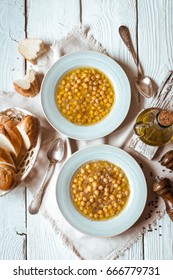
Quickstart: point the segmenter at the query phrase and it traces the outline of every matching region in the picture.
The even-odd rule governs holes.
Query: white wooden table
[[[94,37],[106,48],[109,53],[125,70],[130,80],[132,89],[132,94],[137,94],[134,87],[134,77],[136,73],[136,69],[129,53],[123,44],[118,34],[118,27],[123,24],[128,26],[130,30],[136,51],[138,51],[139,57],[145,73],[153,78],[157,85],[159,85],[167,71],[173,68],[173,0],[167,0],[54,0],[0,0],[0,89],[6,91],[13,90],[11,81],[24,75],[27,65],[17,51],[18,39],[26,37],[34,37],[43,39],[46,43],[52,43],[54,39],[59,39],[63,36],[77,24],[89,25]],[[29,215],[27,210],[28,204],[31,199],[30,195],[27,189],[17,188],[13,191],[0,199],[0,259],[76,259],[76,256],[68,249],[64,248],[60,238],[55,235],[49,224],[40,214],[33,216]],[[118,259],[138,259],[142,260],[155,259],[173,259],[173,224],[166,215],[155,225],[153,230],[145,233],[142,238],[138,241],[122,256]]]

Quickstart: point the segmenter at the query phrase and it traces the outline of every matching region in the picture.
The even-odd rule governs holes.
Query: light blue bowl
[[[73,154],[65,163],[62,168],[57,180],[56,187],[56,196],[58,205],[61,212],[65,218],[73,227],[82,232],[87,234],[96,236],[101,237],[109,237],[117,235],[123,232],[133,225],[137,220],[141,214],[144,208],[146,201],[147,194],[147,190],[145,178],[143,173],[140,167],[136,161],[126,152],[118,148],[112,146],[106,145],[100,145],[85,148]],[[118,166],[122,168],[126,175],[129,181],[130,189],[130,196],[126,205],[120,214],[108,220],[104,221],[93,221],[79,213],[72,203],[70,195],[70,182],[73,175],[78,168],[85,163],[94,160],[105,160],[113,163]]]
[[[128,79],[126,75],[120,66],[112,59],[105,55],[101,54],[97,52],[89,51],[79,51],[64,56],[60,59],[50,68],[45,77],[42,84],[41,91],[41,100],[43,111],[47,119],[52,126],[58,131],[71,138],[76,139],[83,139],[87,140],[96,139],[107,135],[113,131],[122,123],[126,116],[128,112],[130,104],[131,98],[131,94],[130,87]],[[70,122],[65,118],[61,114],[58,110],[55,101],[55,88],[58,81],[62,76],[66,72],[74,68],[82,67],[83,66],[94,67],[102,71],[108,76],[112,83],[115,90],[115,101],[113,106],[109,114],[101,121],[95,124],[88,126],[82,126],[76,125]]]

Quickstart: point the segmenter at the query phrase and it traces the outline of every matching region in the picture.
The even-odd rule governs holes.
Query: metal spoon
[[[135,82],[135,85],[139,93],[145,97],[149,98],[153,96],[154,94],[154,90],[152,81],[148,76],[144,76],[143,71],[140,65],[140,63],[138,63],[137,57],[134,50],[129,30],[126,26],[120,26],[119,29],[119,33],[123,41],[132,55],[133,58],[138,70],[138,76]]]
[[[48,158],[50,162],[46,173],[39,189],[34,196],[30,204],[28,209],[30,214],[34,214],[38,213],[42,202],[42,200],[47,184],[45,184],[46,179],[51,172],[50,171],[52,170],[52,166],[54,166],[55,168],[56,163],[60,163],[62,161],[64,154],[64,141],[60,138],[56,138],[52,143],[47,153],[47,158]]]

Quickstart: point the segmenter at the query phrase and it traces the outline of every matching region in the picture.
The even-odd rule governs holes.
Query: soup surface
[[[127,178],[123,170],[119,167],[114,164],[107,161],[97,160],[86,163],[83,165],[76,171],[71,180],[70,189],[72,201],[77,210],[83,215],[93,220],[105,220],[115,216],[119,214],[126,204],[128,200],[130,193],[129,183]]]
[[[98,122],[104,118],[110,111],[113,105],[115,97],[113,86],[107,76],[102,72],[95,68],[81,67],[83,68],[74,69],[68,72],[61,78],[56,87],[55,92],[55,99],[58,109],[65,118],[71,122],[78,125],[91,125]]]

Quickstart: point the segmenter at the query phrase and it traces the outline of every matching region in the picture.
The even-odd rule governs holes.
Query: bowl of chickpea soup
[[[122,150],[113,146],[107,145],[99,145],[85,148],[73,154],[64,164],[58,177],[56,185],[56,195],[57,203],[62,214],[71,225],[78,230],[89,235],[104,237],[109,237],[117,235],[123,232],[132,226],[137,221],[143,210],[146,202],[147,190],[145,178],[141,169],[138,164],[129,154]]]
[[[41,89],[41,97],[42,107],[45,115],[50,124],[58,131],[71,138],[76,139],[90,140],[105,136],[115,130],[123,121],[128,113],[131,97],[130,87],[128,79],[122,68],[114,60],[103,54],[92,51],[77,51],[64,56],[60,59],[50,68],[43,81]]]

